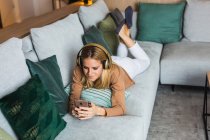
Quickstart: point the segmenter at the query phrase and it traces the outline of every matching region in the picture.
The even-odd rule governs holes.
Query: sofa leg
[[[173,93],[175,90],[175,85],[173,85],[171,86]]]

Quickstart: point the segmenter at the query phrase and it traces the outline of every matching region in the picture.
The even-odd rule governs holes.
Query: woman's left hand
[[[89,119],[93,117],[97,114],[97,106],[93,103],[91,103],[91,107],[83,107],[75,108],[75,110],[77,113],[77,118],[81,119],[79,120],[84,120]]]

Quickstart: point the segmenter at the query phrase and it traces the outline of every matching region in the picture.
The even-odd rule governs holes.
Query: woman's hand
[[[89,119],[95,116],[96,114],[97,116],[97,106],[93,103],[91,103],[91,107],[81,107],[77,108],[76,106],[75,110],[72,110],[72,115],[76,117],[81,120],[84,120]]]

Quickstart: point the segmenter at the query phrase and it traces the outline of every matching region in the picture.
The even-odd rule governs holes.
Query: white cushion
[[[22,39],[22,49],[24,53],[25,53],[29,52],[33,50],[33,45],[31,40],[31,36],[29,35],[25,37]]]
[[[97,22],[98,23],[106,17],[106,16],[109,12],[109,10],[105,2],[103,1],[105,0],[97,0],[93,5],[89,6],[82,6],[80,7],[78,12],[79,16],[80,19],[85,29],[85,30],[92,26],[93,25],[97,26]]]
[[[22,39],[22,48],[25,58],[30,60],[34,62],[37,62],[38,60],[38,58],[33,48],[32,39],[31,41],[31,36],[29,35],[25,37]]]
[[[0,62],[1,66],[0,73],[0,98],[14,91],[19,87],[21,86],[30,79],[30,74],[27,66],[25,60],[24,55],[22,51],[22,39],[12,38],[7,41],[1,44],[0,45]]]
[[[67,86],[70,81],[72,73],[71,72],[75,64],[76,60],[76,55],[83,45],[82,40],[82,36],[84,32],[83,28],[80,22],[77,14],[71,14],[65,18],[49,25],[41,27],[42,28],[35,28],[31,29],[31,34],[33,45],[39,59],[40,60],[42,60],[53,55],[56,55],[61,72],[62,77],[64,85],[65,86]]]
[[[184,33],[185,37],[191,41],[210,42],[210,30],[209,26],[210,20],[210,1],[208,0],[188,0],[185,11],[184,20]]]
[[[0,45],[0,62],[1,66],[0,71],[0,99],[4,96],[10,94],[10,93],[15,91],[17,88],[21,86],[31,78],[29,77],[31,77],[27,66],[25,60],[24,55],[22,51],[22,40],[17,38],[11,38]],[[13,131],[8,123],[5,118],[1,111],[0,112],[0,127],[2,128],[6,131],[12,136],[15,137],[15,135]]]

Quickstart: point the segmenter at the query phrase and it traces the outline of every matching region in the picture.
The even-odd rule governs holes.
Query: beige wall
[[[38,16],[52,11],[53,9],[52,0],[0,0],[0,9],[2,18],[2,22],[4,27],[14,23],[17,22],[19,22],[29,17],[36,16]],[[123,10],[129,5],[131,5],[136,9],[138,3],[141,2],[169,3],[174,3],[182,0],[105,0],[110,9],[111,10],[112,10],[117,7],[118,8],[122,10]]]
[[[182,0],[105,0],[105,1],[111,11],[112,10],[115,8],[120,8],[118,9],[123,10],[129,5],[131,5],[136,11],[138,3],[140,2],[155,3],[175,3],[180,1]]]
[[[35,15],[34,11],[33,0],[19,0],[19,4],[18,2],[19,6],[21,20],[23,20],[27,18]]]
[[[33,0],[34,12],[35,16],[41,15],[49,12],[53,10],[52,0]]]
[[[53,11],[52,0],[0,0],[0,8],[2,19],[3,27],[5,27],[14,23],[20,22],[25,19],[33,16],[37,16]]]
[[[0,4],[1,18],[3,26],[4,27],[9,25],[15,22],[16,21],[15,16],[15,8],[12,0],[0,0]]]

